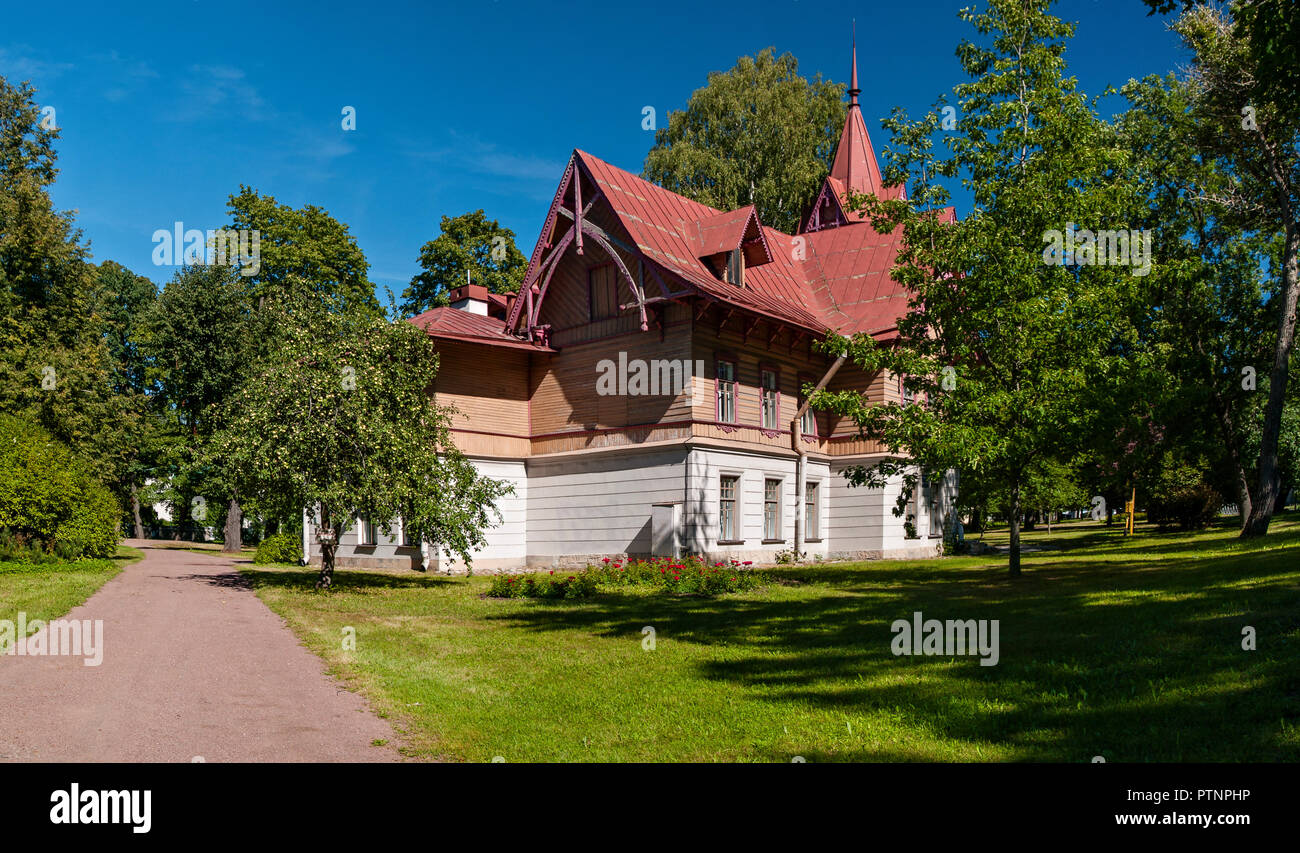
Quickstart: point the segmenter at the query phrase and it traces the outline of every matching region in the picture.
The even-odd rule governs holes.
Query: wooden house
[[[473,559],[476,570],[573,566],[611,556],[687,553],[768,563],[792,549],[823,559],[933,556],[955,493],[954,477],[923,478],[906,519],[892,514],[902,484],[876,489],[850,487],[842,471],[883,456],[879,443],[859,437],[853,422],[804,407],[802,388],[856,389],[874,401],[901,399],[899,379],[826,358],[812,347],[829,330],[890,338],[907,306],[907,295],[890,277],[901,234],[881,234],[846,208],[849,190],[897,198],[903,189],[885,186],[860,110],[855,56],[848,113],[832,168],[794,236],[764,226],[752,205],[723,212],[670,192],[583,151],[574,151],[560,180],[519,293],[498,295],[469,284],[453,291],[451,304],[410,319],[435,339],[441,358],[434,391],[438,403],[455,406],[454,441],[484,474],[511,482],[516,492],[501,502],[502,524],[488,532],[489,545]],[[442,554],[360,520],[339,545],[338,564],[463,569]],[[303,545],[319,553],[308,523]]]

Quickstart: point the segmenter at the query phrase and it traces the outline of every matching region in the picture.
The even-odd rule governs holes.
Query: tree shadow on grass
[[[806,586],[780,594],[773,588],[747,595],[711,599],[608,593],[588,602],[534,607],[491,616],[487,619],[533,632],[576,630],[600,636],[626,638],[652,624],[659,638],[717,649],[717,653],[691,654],[696,676],[734,687],[761,701],[846,715],[893,718],[934,738],[1002,747],[1027,760],[1086,761],[1099,754],[1111,760],[1221,761],[1300,760],[1300,615],[1299,553],[1290,548],[1171,560],[1158,558],[1095,562],[1052,553],[1029,559],[1025,577],[1011,582],[1000,568],[913,567],[884,564],[772,571],[774,575],[798,577]],[[894,656],[890,625],[918,611],[926,618],[999,621],[999,663],[984,667],[973,657]],[[1243,627],[1257,631],[1258,651],[1242,650]],[[910,754],[881,745],[870,760]]]
[[[369,590],[423,589],[441,588],[459,583],[454,578],[420,575],[405,576],[378,572],[336,570],[333,575],[333,590],[339,592],[363,592]],[[315,585],[320,575],[319,568],[287,569],[257,569],[240,566],[239,573],[246,578],[254,588],[269,587],[293,591],[315,591]]]

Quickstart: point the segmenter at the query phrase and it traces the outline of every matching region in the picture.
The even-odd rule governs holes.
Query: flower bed
[[[527,573],[494,576],[488,596],[507,598],[523,597],[580,599],[593,596],[603,587],[648,586],[672,594],[716,595],[753,589],[759,585],[762,577],[751,568],[752,563],[736,561],[708,563],[698,557],[673,558],[658,557],[647,560],[625,560],[609,558],[576,572]]]

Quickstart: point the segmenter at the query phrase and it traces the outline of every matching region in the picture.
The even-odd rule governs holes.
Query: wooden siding
[[[437,339],[439,366],[434,383],[434,399],[440,405],[455,407],[459,412],[452,415],[452,427],[499,435],[525,437],[529,436],[528,397],[529,359],[533,357],[529,352],[486,345]]]

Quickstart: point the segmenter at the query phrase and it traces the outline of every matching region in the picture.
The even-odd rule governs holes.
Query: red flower
[[[603,562],[608,564],[609,563],[611,562],[610,558],[605,558],[604,557]]]

